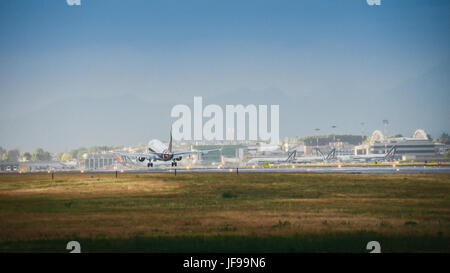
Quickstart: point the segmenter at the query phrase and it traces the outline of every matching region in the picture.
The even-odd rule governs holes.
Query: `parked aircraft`
[[[319,154],[319,156],[300,157],[295,159],[293,162],[294,163],[311,163],[323,161],[321,162],[327,162],[332,160],[335,159],[336,151],[336,150],[334,147],[333,149],[329,151],[326,155],[322,153],[318,148],[317,151]]]
[[[281,164],[286,163],[284,164],[292,163],[295,158],[296,154],[296,150],[291,151],[293,152],[289,152],[287,158],[268,158],[270,157],[264,158],[254,158],[250,159],[247,163],[248,165],[257,164],[262,164],[266,163],[273,164]]]
[[[397,151],[397,146],[395,145],[388,150],[386,154],[374,154],[358,155],[342,156],[338,156],[338,160],[343,161],[351,161],[355,162],[357,161],[361,162],[380,161],[391,161],[394,159],[396,151]]]
[[[251,164],[262,164],[266,163],[273,164],[278,164],[305,163],[310,163],[322,161],[329,161],[335,158],[335,149],[333,149],[326,155],[324,155],[319,149],[318,151],[320,155],[320,156],[301,157],[297,158],[296,155],[296,150],[291,151],[293,152],[288,153],[288,157],[286,158],[255,158],[251,159],[246,163]]]

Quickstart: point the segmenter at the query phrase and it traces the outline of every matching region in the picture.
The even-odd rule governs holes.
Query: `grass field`
[[[56,174],[53,181],[50,174],[0,174],[0,252],[66,252],[66,243],[73,240],[80,241],[83,252],[368,252],[365,248],[368,241],[379,240],[383,252],[450,252],[450,174],[382,175],[344,174],[268,173],[182,173],[175,176],[169,173],[125,174],[116,179],[114,174]]]

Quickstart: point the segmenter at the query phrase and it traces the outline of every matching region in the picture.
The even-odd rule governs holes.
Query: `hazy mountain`
[[[390,121],[391,133],[395,133],[399,132],[405,135],[412,135],[414,129],[420,128],[425,130],[430,133],[433,137],[437,137],[443,131],[448,131],[450,127],[450,59],[448,59],[437,66],[416,77],[404,82],[391,90],[383,91],[373,94],[368,98],[374,110],[378,107],[384,111],[374,112],[374,115],[381,115]]]
[[[412,135],[415,129],[422,128],[436,138],[442,131],[449,131],[450,103],[450,64],[448,60],[419,76],[406,81],[392,90],[384,90],[366,95],[340,90],[326,96],[319,92],[299,89],[297,93],[289,95],[275,88],[261,90],[243,89],[219,95],[203,95],[203,107],[209,104],[219,104],[225,112],[225,105],[247,104],[280,105],[280,137],[315,135],[314,128],[320,128],[320,134],[341,133],[357,134],[361,132],[360,122],[366,122],[365,134],[369,134],[373,129],[382,129],[382,119],[388,119],[390,123],[388,133],[400,133],[406,136]],[[145,143],[151,138],[167,139],[171,124],[176,119],[170,118],[170,110],[177,104],[187,104],[193,112],[193,96],[189,99],[173,98],[170,102],[166,101],[143,99],[132,94],[100,98],[72,96],[28,111],[24,109],[15,118],[0,121],[1,131],[1,145],[11,148],[18,147],[23,151],[42,147],[51,151],[61,151],[80,146]],[[337,126],[336,132],[331,129],[332,124]]]
[[[126,95],[118,97],[108,97],[101,99],[85,98],[73,98],[61,100],[42,107],[38,110],[26,113],[10,121],[2,121],[2,139],[18,144],[22,150],[30,150],[36,147],[44,147],[52,151],[57,151],[82,146],[88,146],[100,144],[134,144],[148,141],[149,136],[162,137],[167,137],[170,129],[169,109],[155,102],[148,102],[132,95]],[[161,124],[166,124],[165,128]]]

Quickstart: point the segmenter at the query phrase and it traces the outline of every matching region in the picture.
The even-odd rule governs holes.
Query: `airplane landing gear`
[[[172,167],[176,167],[177,166],[177,162],[173,161],[172,163]]]
[[[151,162],[146,165],[149,167],[153,167],[153,163]]]

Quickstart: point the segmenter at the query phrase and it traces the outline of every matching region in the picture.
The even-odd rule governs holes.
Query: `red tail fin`
[[[115,157],[117,161],[118,162],[122,164],[124,164],[124,162],[122,160],[121,156],[118,154],[114,154]]]

